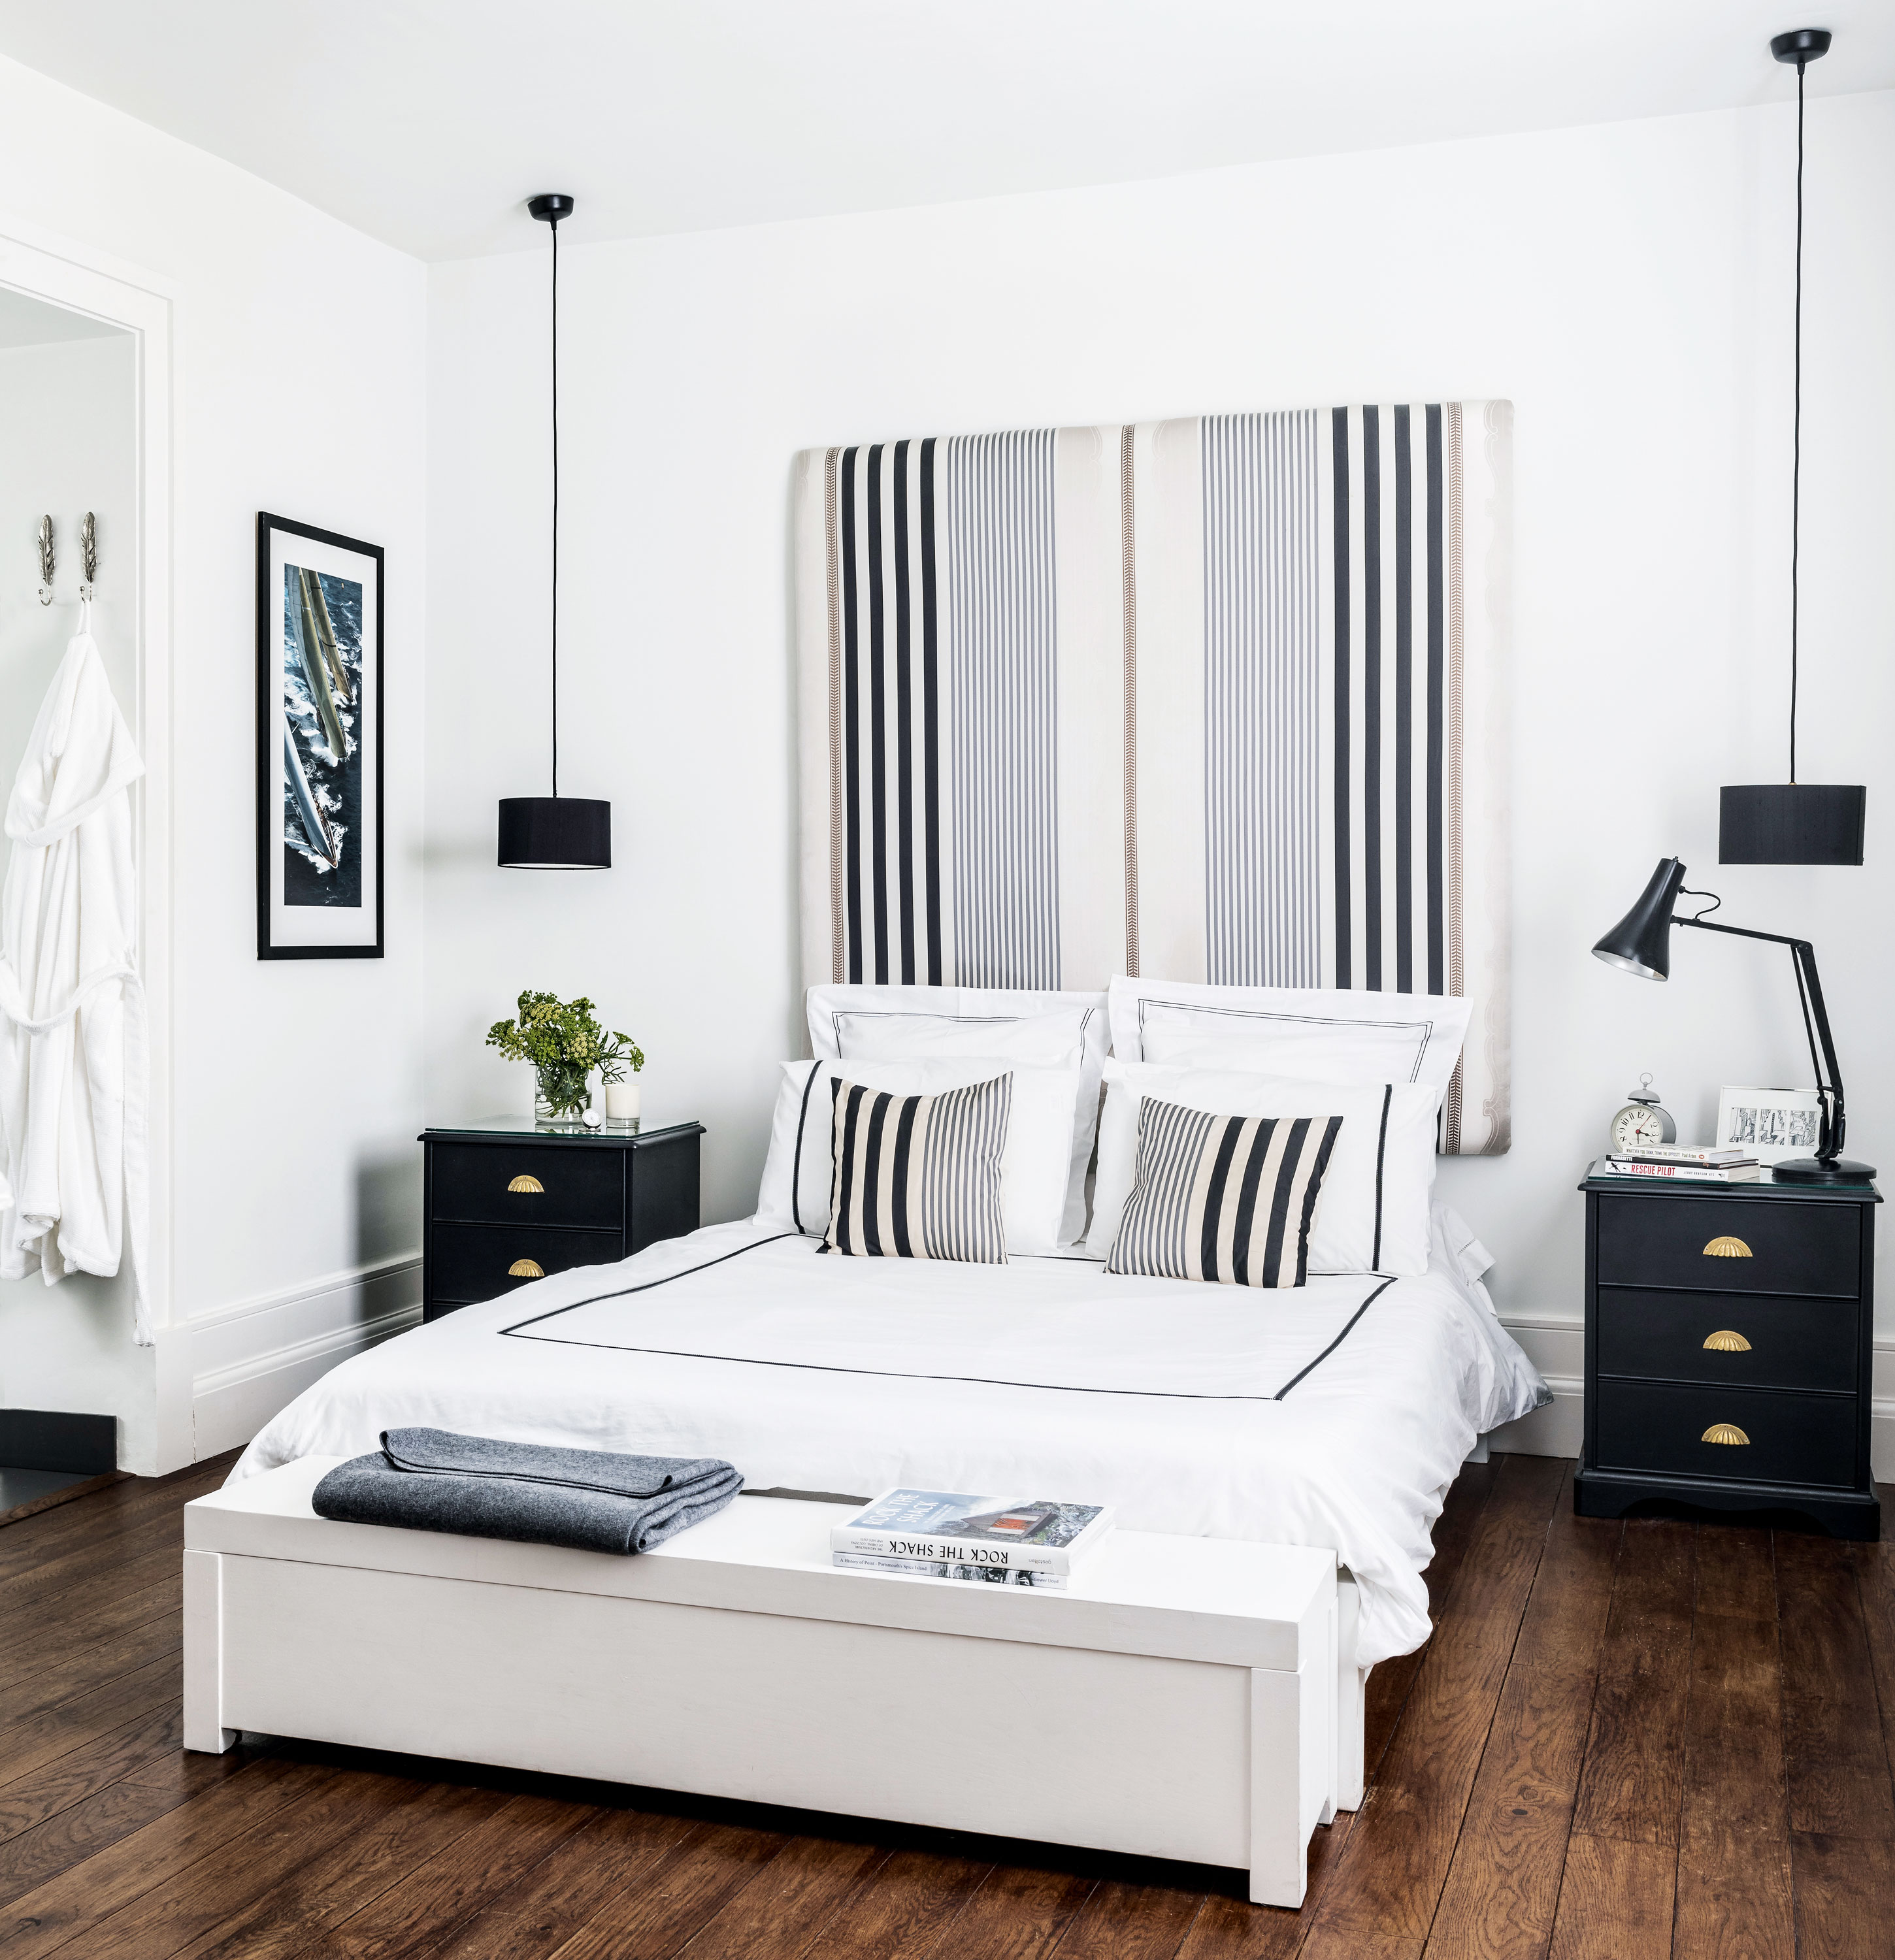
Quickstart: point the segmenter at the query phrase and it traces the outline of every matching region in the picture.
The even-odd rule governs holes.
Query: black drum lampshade
[[[550,797],[501,798],[498,805],[498,864],[502,867],[543,869],[610,868],[611,864],[611,804],[603,800]]]
[[[1725,786],[1720,791],[1719,861],[1725,864],[1752,864],[1861,866],[1864,861],[1866,786],[1791,784]]]

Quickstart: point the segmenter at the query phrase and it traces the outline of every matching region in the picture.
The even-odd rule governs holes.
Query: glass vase
[[[551,1129],[572,1128],[578,1125],[591,1100],[586,1072],[553,1064],[537,1068],[534,1110],[535,1127]]]

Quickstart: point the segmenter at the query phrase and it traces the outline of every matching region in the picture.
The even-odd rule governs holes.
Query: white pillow
[[[1085,1249],[1090,1257],[1107,1258],[1135,1182],[1139,1108],[1144,1096],[1226,1116],[1341,1116],[1344,1118],[1320,1190],[1308,1249],[1308,1269],[1312,1273],[1371,1272],[1418,1277],[1429,1268],[1437,1093],[1428,1084],[1334,1085],[1227,1070],[1197,1070],[1108,1061],[1092,1223]]]
[[[825,984],[809,988],[805,1007],[813,1053],[819,1058],[848,1061],[962,1055],[1003,1058],[1008,1064],[1064,1067],[1077,1063],[1082,1072],[1074,1112],[1060,1243],[1075,1244],[1085,1234],[1087,1176],[1097,1131],[1101,1072],[1108,1045],[1110,1026],[1106,993],[1013,989]]]
[[[1223,1068],[1312,1080],[1366,1085],[1414,1082],[1432,1087],[1438,1107],[1448,1086],[1466,1035],[1470,1009],[1465,998],[1357,990],[1233,987],[1119,978],[1112,980],[1110,992],[1113,1052],[1119,1061]]]
[[[972,1085],[1011,1071],[1014,1080],[1002,1169],[1002,1214],[1010,1255],[1049,1255],[1059,1247],[1066,1191],[1069,1148],[1081,1077],[1079,1066],[1035,1067],[996,1057],[954,1057],[876,1062],[793,1061],[784,1063],[756,1215],[820,1238],[828,1225],[831,1191],[833,1122],[832,1081],[839,1079],[899,1094],[936,1093]]]

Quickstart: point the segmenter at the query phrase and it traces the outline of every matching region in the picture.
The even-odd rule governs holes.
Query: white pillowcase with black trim
[[[1065,1202],[1058,1243],[1071,1246],[1085,1236],[1086,1182],[1097,1132],[1101,1072],[1110,1039],[1108,998],[1105,992],[836,984],[813,986],[807,991],[806,1011],[813,1053],[819,1058],[846,1062],[948,1057],[1000,1058],[1005,1064],[1080,1068],[1081,1078],[1072,1110]]]
[[[829,1226],[832,1192],[833,1094],[830,1084],[837,1079],[900,1095],[936,1094],[973,1085],[1010,1071],[1014,1077],[1003,1166],[1002,1214],[1010,1255],[1053,1255],[1061,1246],[1075,1102],[1080,1093],[1081,1071],[1077,1062],[1064,1068],[1030,1066],[992,1055],[883,1061],[784,1062],[757,1208],[757,1217],[820,1238]]]
[[[1112,980],[1109,996],[1113,1055],[1121,1061],[1235,1070],[1303,1080],[1366,1086],[1418,1082],[1432,1087],[1438,1109],[1460,1055],[1471,1009],[1465,998],[1363,990],[1241,987],[1119,978]]]
[[[1436,1091],[1429,1085],[1406,1083],[1351,1087],[1226,1070],[1175,1068],[1108,1061],[1092,1223],[1085,1247],[1089,1257],[1108,1258],[1135,1182],[1139,1104],[1145,1096],[1215,1115],[1247,1117],[1341,1117],[1344,1119],[1323,1176],[1308,1247],[1308,1269],[1317,1274],[1377,1273],[1416,1278],[1428,1271],[1431,1240],[1430,1211],[1435,1179]]]

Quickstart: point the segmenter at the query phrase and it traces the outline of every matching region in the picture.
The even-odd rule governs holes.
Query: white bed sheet
[[[1276,1292],[1107,1274],[1093,1261],[1023,1258],[1005,1267],[831,1257],[769,1220],[712,1227],[614,1265],[577,1268],[403,1335],[342,1363],[300,1395],[257,1436],[232,1472],[233,1481],[309,1455],[355,1456],[374,1449],[384,1427],[416,1424],[527,1442],[729,1459],[753,1487],[869,1495],[902,1484],[1113,1503],[1126,1528],[1333,1548],[1361,1585],[1358,1660],[1366,1666],[1419,1646],[1430,1630],[1422,1574],[1444,1494],[1478,1435],[1540,1405],[1547,1393],[1529,1361],[1488,1309],[1465,1227],[1441,1214],[1433,1271],[1421,1278],[1336,1277]]]

